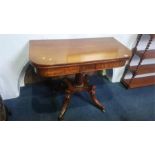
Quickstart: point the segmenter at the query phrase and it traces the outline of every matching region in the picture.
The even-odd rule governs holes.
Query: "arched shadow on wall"
[[[23,64],[20,66],[19,72],[18,85],[19,92],[20,91],[20,87],[23,86],[24,86],[24,82],[25,72],[29,65],[29,60],[28,55],[29,49],[28,51],[29,47],[28,41],[23,48],[20,53],[22,53],[17,57],[17,61],[19,61],[19,64]],[[25,58],[24,62],[23,59],[20,58]]]

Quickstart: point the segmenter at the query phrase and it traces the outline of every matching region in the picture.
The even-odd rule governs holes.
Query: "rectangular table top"
[[[131,51],[117,40],[113,38],[90,38],[88,39],[73,39],[53,40],[31,40],[29,43],[29,58],[31,62],[32,63],[41,66],[54,66],[66,64],[70,64],[92,62],[107,60],[111,60],[124,58],[128,59],[131,55]]]

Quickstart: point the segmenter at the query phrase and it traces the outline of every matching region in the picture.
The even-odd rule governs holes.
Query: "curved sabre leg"
[[[99,101],[96,96],[96,86],[90,86],[89,91],[88,91],[95,106],[99,108],[101,111],[105,112],[105,108],[104,107]]]
[[[67,93],[66,92],[65,97],[61,110],[60,113],[58,117],[58,120],[63,120],[64,119],[64,115],[69,105],[71,97],[71,93]]]

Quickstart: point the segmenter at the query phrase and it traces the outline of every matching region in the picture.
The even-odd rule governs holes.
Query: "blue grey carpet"
[[[103,77],[98,75],[90,76],[90,83],[97,85],[97,98],[104,104],[106,108],[106,112],[104,113],[99,110],[95,107],[93,105],[90,99],[88,94],[85,92],[76,94],[72,97],[70,106],[69,106],[68,110],[65,115],[65,119],[63,120],[70,121],[150,121],[155,120],[155,86],[151,86],[140,88],[126,90],[122,85],[123,84],[117,83],[113,84]],[[49,83],[48,81],[37,84],[31,85],[21,88],[21,92],[20,97],[16,98],[17,99],[6,100],[5,103],[9,110],[11,111],[12,115],[9,116],[8,120],[13,121],[56,121],[57,119],[64,96],[64,93],[54,91],[54,87],[60,82],[54,80]]]

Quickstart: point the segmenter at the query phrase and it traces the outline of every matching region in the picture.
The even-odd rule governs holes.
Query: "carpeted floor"
[[[72,98],[71,103],[67,112],[64,120],[69,121],[148,121],[155,120],[155,86],[151,86],[140,88],[127,90],[119,83],[113,84],[103,77],[96,75],[90,77],[90,83],[97,85],[97,96],[100,101],[104,103],[106,108],[106,112],[104,113],[99,110],[91,104],[91,101],[88,94],[84,92],[84,93],[75,94]],[[64,93],[56,93],[54,88],[60,81],[52,81],[48,81],[37,84],[30,85],[23,88],[21,88],[21,92],[20,97],[15,99],[7,100],[5,102],[9,110],[11,111],[12,115],[8,116],[10,121],[56,121],[61,106],[62,100],[63,102]]]

